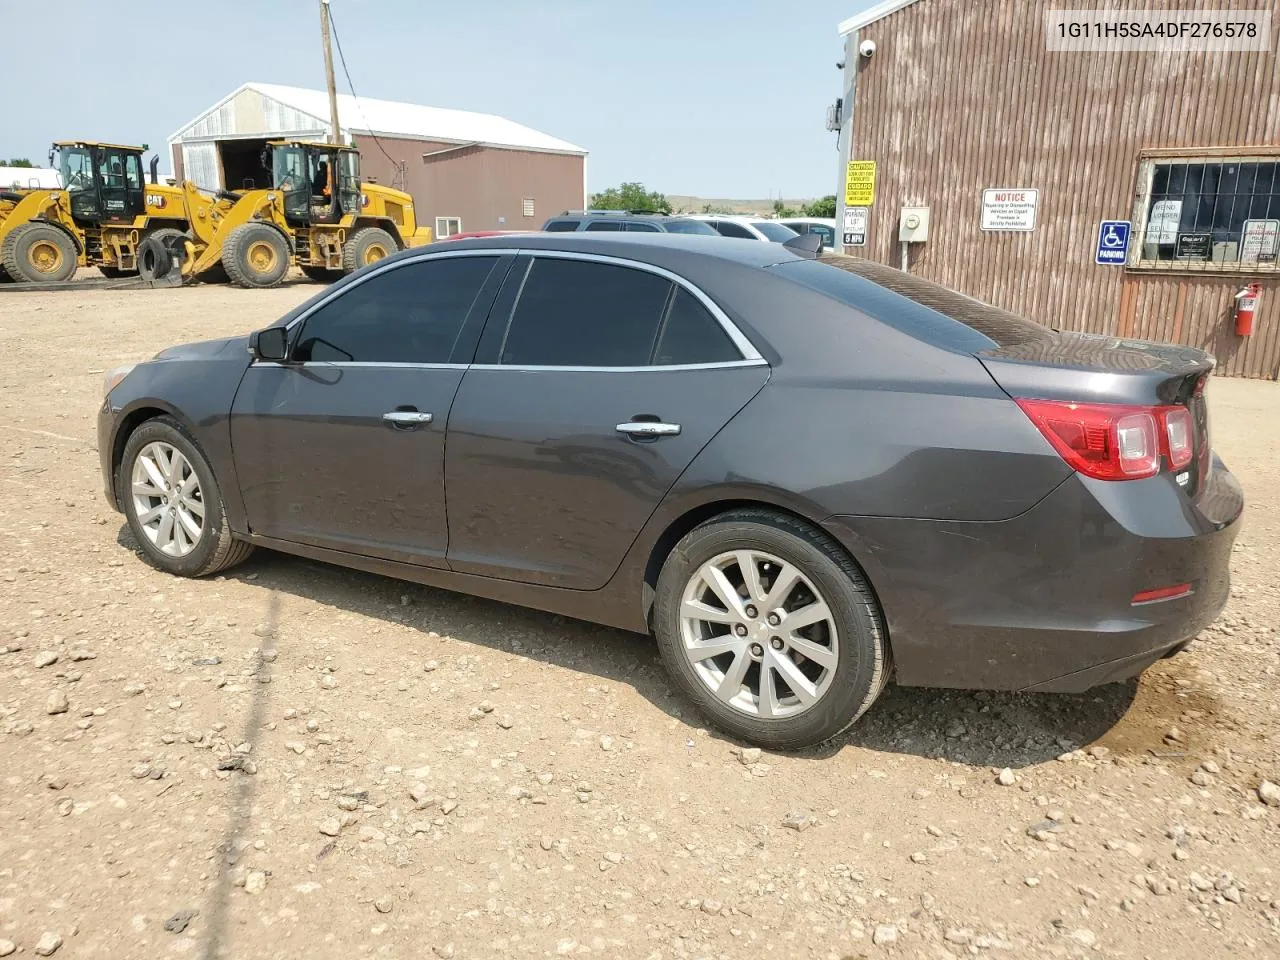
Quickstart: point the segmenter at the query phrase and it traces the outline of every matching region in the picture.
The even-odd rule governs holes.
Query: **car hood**
[[[245,335],[234,337],[201,341],[173,346],[159,352],[153,359],[158,360],[191,359],[212,359],[220,357],[231,357],[237,355],[247,357],[249,337]]]

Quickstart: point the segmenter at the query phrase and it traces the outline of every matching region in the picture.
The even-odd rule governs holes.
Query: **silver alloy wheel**
[[[139,527],[155,547],[168,556],[179,558],[187,556],[195,549],[203,533],[205,506],[198,476],[187,458],[171,444],[157,441],[145,445],[133,462],[131,481],[133,504]]]
[[[739,550],[718,555],[705,563],[691,577],[683,593],[680,617],[682,647],[695,673],[719,700],[749,715],[766,719],[786,718],[803,713],[819,702],[831,685],[839,659],[839,640],[833,613],[812,582],[794,565],[759,550]]]

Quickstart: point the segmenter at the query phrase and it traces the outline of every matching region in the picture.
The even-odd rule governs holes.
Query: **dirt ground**
[[[596,956],[626,958],[1077,957],[1280,957],[1280,808],[1260,803],[1260,781],[1280,782],[1280,453],[1280,384],[1218,380],[1210,388],[1214,442],[1250,498],[1228,611],[1182,655],[1153,667],[1140,681],[1073,697],[889,689],[872,712],[834,746],[793,756],[756,755],[707,730],[670,686],[647,638],[261,551],[244,566],[207,582],[175,579],[145,565],[101,491],[94,424],[104,370],[179,342],[247,331],[270,321],[318,289],[303,282],[266,292],[210,287],[164,291],[0,292],[0,934],[0,951],[83,959],[186,956],[239,958]]]

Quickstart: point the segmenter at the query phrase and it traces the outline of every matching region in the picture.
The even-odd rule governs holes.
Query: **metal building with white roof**
[[[586,198],[586,149],[497,115],[338,94],[338,111],[343,141],[359,147],[364,178],[405,189],[413,195],[420,222],[433,227],[439,237],[461,231],[493,229],[536,229],[550,214],[583,205]],[[330,133],[328,97],[325,91],[249,81],[204,111],[168,138],[176,175],[208,189],[236,188],[237,157],[259,152],[264,141],[283,138],[326,139]]]

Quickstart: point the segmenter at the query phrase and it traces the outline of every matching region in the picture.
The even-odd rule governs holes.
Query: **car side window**
[[[499,352],[499,362],[503,365],[617,367],[648,365],[673,284],[656,274],[627,267],[588,261],[536,256],[532,262],[514,309]]]
[[[293,353],[294,360],[328,362],[448,363],[470,308],[499,257],[468,256],[444,258],[407,263],[371,277],[339,293],[307,317]]]
[[[589,223],[585,229],[588,231],[622,231],[624,225],[617,221],[596,220]]]
[[[755,239],[754,235],[738,224],[730,221],[717,221],[714,225],[720,234],[726,237],[748,239]]]
[[[678,365],[731,362],[743,359],[740,352],[721,325],[696,296],[683,287],[677,286],[674,298],[660,333],[653,361],[656,365]]]
[[[642,222],[634,221],[627,224],[626,230],[629,232],[661,232],[659,228],[653,224]]]
[[[543,228],[545,232],[572,232],[576,231],[579,225],[580,221],[574,220],[554,220],[548,222]]]

